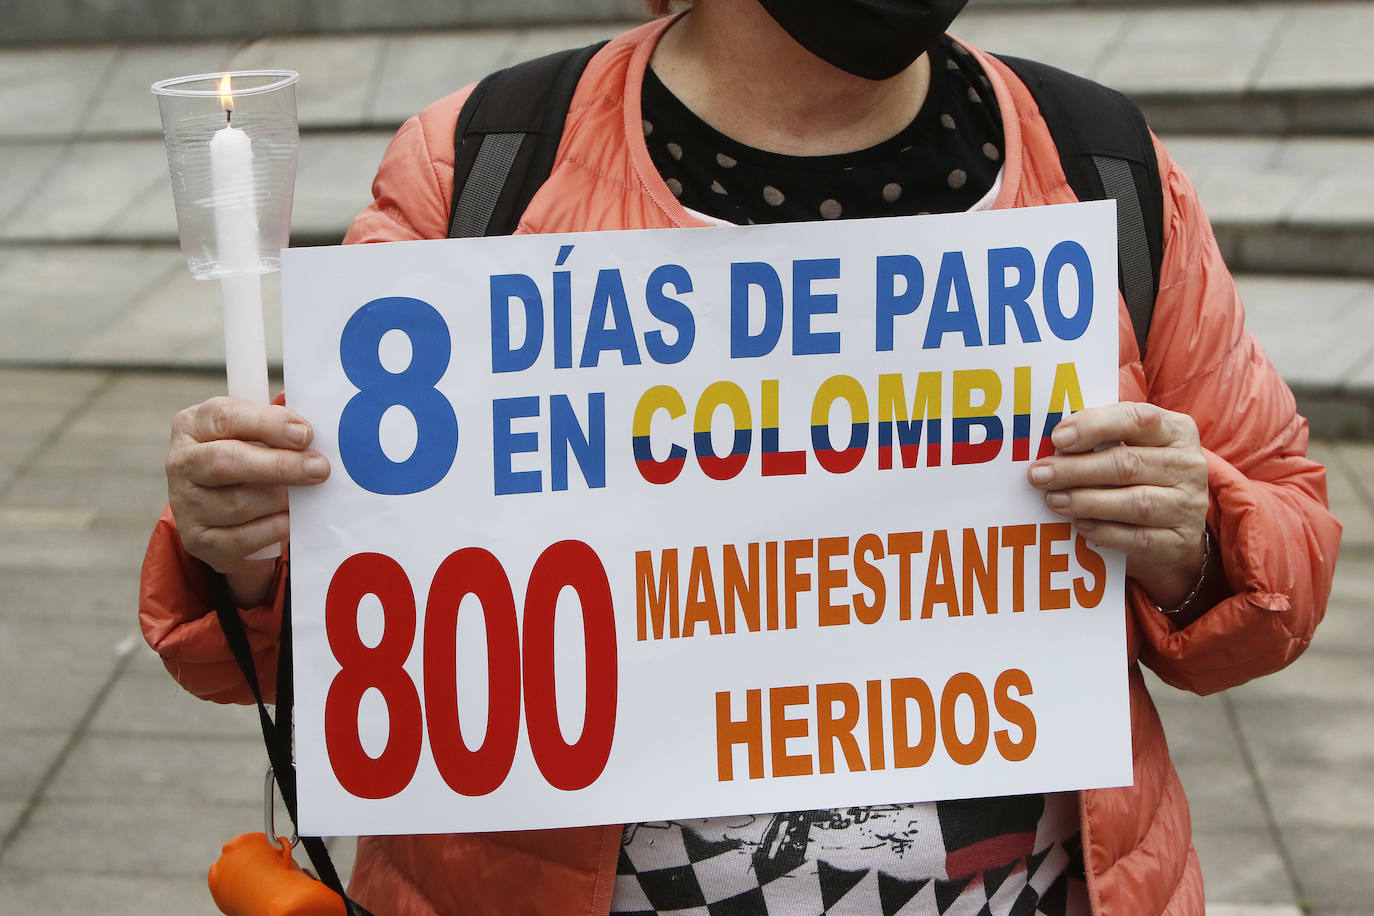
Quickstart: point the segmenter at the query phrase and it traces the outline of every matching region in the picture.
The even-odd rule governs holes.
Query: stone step
[[[1135,96],[1161,133],[1293,134],[1374,134],[1374,2],[1290,0],[1286,2],[1136,7],[1119,3],[1040,9],[976,5],[956,22],[956,33],[983,48],[1042,60],[1097,79]],[[148,86],[159,78],[226,68],[288,67],[302,72],[298,96],[302,130],[391,129],[423,105],[509,63],[607,37],[628,24],[620,23],[294,37],[277,34],[256,40],[147,45],[97,45],[60,48],[0,48],[0,143],[18,139],[159,135],[161,126]]]
[[[445,29],[628,20],[644,15],[644,5],[637,0],[521,0],[513,3],[508,0],[392,0],[386,4],[363,0],[333,0],[329,3],[282,3],[277,0],[237,0],[233,4],[215,0],[107,0],[99,4],[84,0],[11,0],[9,14],[0,19],[0,44],[191,40],[213,38],[242,38],[265,34],[306,34]],[[1138,4],[1141,0],[977,0],[974,8],[1075,8],[1120,7]],[[1156,5],[1186,5],[1193,0],[1153,0]],[[1241,0],[1211,0],[1225,5]]]
[[[1374,138],[1292,138],[1166,137],[1170,151],[1195,181],[1229,262],[1237,271],[1374,277]],[[35,142],[8,147],[6,168],[0,171],[0,243],[24,245],[116,243],[129,244],[173,244],[178,237],[162,143],[154,137],[77,143]],[[387,132],[366,131],[342,133],[308,133],[302,139],[293,224],[294,245],[337,243],[355,214],[368,203],[372,176],[390,137]]]
[[[1089,77],[1127,93],[1141,105],[1154,129],[1159,133],[1290,134],[1374,134],[1374,4],[1366,2],[1290,2],[1176,7],[1152,5],[1117,8],[971,11],[956,22],[956,33],[984,49],[1038,59]]]

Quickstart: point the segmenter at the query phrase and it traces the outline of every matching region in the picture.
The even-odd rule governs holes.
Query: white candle
[[[222,275],[221,283],[228,392],[231,396],[262,404],[269,402],[265,338],[259,269],[258,238],[251,140],[245,132],[228,123],[211,137],[210,152],[218,260]]]
[[[221,285],[228,395],[262,405],[269,402],[265,333],[260,283],[255,187],[252,166],[252,144],[247,134],[229,123],[231,103],[225,95],[226,126],[215,133],[210,142],[211,177]],[[280,545],[273,544],[247,557],[263,561],[280,555]],[[227,91],[227,76],[221,88]]]

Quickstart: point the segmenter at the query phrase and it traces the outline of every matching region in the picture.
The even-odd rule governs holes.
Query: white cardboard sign
[[[758,227],[589,233],[287,250],[284,261],[286,383],[291,405],[310,419],[333,472],[327,483],[291,493],[297,742],[301,831],[314,834],[426,833],[568,826],[1088,788],[1129,783],[1131,771],[1124,628],[1124,559],[1079,539],[1024,479],[1061,413],[1117,399],[1117,310],[1114,210],[1111,202],[961,215]]]

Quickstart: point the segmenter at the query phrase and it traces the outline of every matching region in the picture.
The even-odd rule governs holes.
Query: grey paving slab
[[[139,296],[131,308],[75,344],[70,351],[72,360],[105,364],[127,364],[182,367],[222,367],[224,361],[219,287],[215,281],[197,281],[184,269],[173,268],[145,293]],[[262,283],[266,336],[270,362],[280,364],[280,275],[264,276]]]
[[[1265,138],[1187,138],[1169,140],[1170,150],[1192,178],[1212,222],[1226,259],[1232,270],[1361,276],[1374,275],[1374,239],[1367,219],[1357,214],[1374,212],[1374,183],[1367,180],[1358,163],[1343,155],[1341,145],[1308,138],[1283,142]],[[1300,158],[1306,166],[1294,169],[1283,164],[1284,155]],[[1337,186],[1345,184],[1344,198]]]
[[[61,373],[49,371],[35,371],[31,375],[0,368],[0,427],[6,431],[0,439],[0,495],[8,489],[14,476],[34,458],[35,454],[58,429],[69,412],[82,404],[105,378],[99,373],[74,372],[68,377]]]
[[[10,332],[0,338],[0,361],[64,360],[71,355],[80,342],[124,313],[143,291],[183,264],[176,251],[152,249],[64,248],[37,249],[0,247],[0,288],[7,292],[0,300],[0,318]]]
[[[116,440],[136,440],[145,436],[165,441],[174,397],[183,389],[193,387],[200,391],[210,391],[213,387],[204,376],[168,373],[163,387],[148,383],[157,375],[131,380],[125,375],[110,373],[110,382],[91,394],[72,414],[61,436],[96,436]],[[59,436],[50,447],[60,447],[63,440]]]
[[[0,488],[6,487],[11,479],[23,457],[22,447],[9,443],[0,443]]]
[[[65,571],[57,582],[52,573],[18,569],[6,569],[0,575],[5,595],[0,600],[0,616],[38,618],[55,626],[60,619],[67,625],[79,626],[81,621],[90,620],[120,625],[128,629],[133,619],[131,609],[136,602],[138,593],[138,568],[129,568],[105,572]]]
[[[0,799],[0,835],[8,834],[18,822],[27,806],[25,802],[20,801]],[[4,888],[3,879],[3,872],[0,870],[0,888]]]
[[[75,407],[83,402],[99,387],[108,381],[108,374],[98,371],[76,370],[13,369],[0,366],[0,410],[7,411],[16,408],[49,409],[57,412]],[[0,419],[8,425],[10,414],[0,414]]]
[[[39,460],[46,471],[61,474],[99,474],[108,472],[119,478],[145,475],[161,467],[167,451],[167,437],[165,429],[162,435],[123,435],[62,433],[42,454]],[[170,427],[170,414],[164,414]]]
[[[132,623],[110,624],[91,621],[51,620],[5,617],[0,619],[0,659],[4,674],[4,694],[0,709],[0,729],[49,730],[63,731],[72,728],[94,700],[116,666],[118,645],[135,631]]]
[[[19,529],[65,531],[85,530],[92,527],[98,514],[97,510],[81,506],[65,507],[40,506],[8,506],[0,508],[0,525]],[[18,479],[20,475],[16,474],[16,488],[19,484]]]
[[[370,189],[378,165],[391,137],[387,133],[374,133],[304,137],[301,146],[299,171],[292,217],[293,243],[337,243],[359,211],[372,201]]]
[[[8,473],[15,473],[32,458],[33,454],[57,429],[64,417],[49,408],[27,407],[23,405],[7,406],[0,410],[0,422],[4,422],[5,437],[0,443],[0,466]],[[6,484],[0,482],[0,493]]]
[[[190,741],[199,739],[261,741],[261,734],[255,707],[219,704],[199,699],[181,688],[173,679],[154,652],[140,645],[129,671],[112,686],[104,704],[91,722],[91,734],[95,736],[173,738]],[[132,622],[137,600],[128,600],[125,606],[125,616]],[[212,743],[205,753],[214,753]]]
[[[1359,470],[1370,463],[1367,455],[1368,445],[1363,443],[1322,443],[1310,453],[1327,468],[1328,501],[1332,511],[1343,526],[1341,552],[1336,571],[1336,587],[1347,581],[1352,567],[1365,568],[1374,552],[1374,525],[1369,508],[1371,502],[1365,479],[1359,476]]]
[[[1298,224],[1321,224],[1354,228],[1367,226],[1374,211],[1374,176],[1363,169],[1349,168],[1342,159],[1330,163],[1327,167],[1316,169],[1309,173],[1313,179],[1285,215],[1288,221]]]
[[[1308,419],[1313,434],[1336,439],[1367,441],[1374,438],[1374,406],[1367,398],[1365,389],[1356,389],[1346,392],[1326,392],[1295,390],[1298,400],[1299,412]]]
[[[1342,544],[1343,555],[1351,557],[1352,564],[1366,562],[1369,550],[1374,549],[1374,524],[1371,520],[1370,506],[1374,503],[1369,489],[1374,485],[1374,450],[1369,445],[1351,443],[1330,446],[1331,457],[1326,462],[1329,471],[1330,503],[1345,527]],[[1338,580],[1344,581],[1348,565],[1342,562],[1337,569]]]
[[[87,735],[69,756],[48,789],[45,798],[58,802],[93,802],[117,798],[126,803],[223,803],[261,810],[266,757],[261,735],[228,740],[189,740],[184,737],[153,738],[144,736]]]
[[[226,69],[234,46],[228,42],[209,41],[168,45],[137,45],[120,47],[114,63],[92,97],[88,114],[79,128],[81,135],[134,134],[161,135],[161,125],[156,98],[150,91],[151,84],[159,80]]]
[[[134,400],[115,402],[92,399],[91,404],[71,420],[62,435],[77,435],[95,438],[112,437],[135,440],[143,436],[165,446],[174,411],[160,400],[144,402]],[[133,467],[126,470],[133,472],[161,473],[160,461],[158,468]],[[41,466],[35,470],[47,470]]]
[[[1317,110],[1305,93],[1279,92],[1259,94],[1243,93],[1184,94],[1167,90],[1155,92],[1137,91],[1129,94],[1142,110],[1151,128],[1160,136],[1198,134],[1253,136],[1270,136],[1296,132],[1299,124],[1308,124],[1312,131],[1331,132],[1334,125],[1353,133],[1351,122],[1362,120],[1361,106],[1328,106],[1324,104]]]
[[[115,322],[81,342],[73,351],[73,360],[104,364],[183,367],[223,365],[222,329],[219,324],[217,293],[210,283],[193,288],[197,296],[165,295],[166,286],[160,288]],[[180,276],[168,282],[177,290],[194,281],[188,276],[182,284]],[[280,334],[269,334],[269,348]],[[202,302],[207,293],[214,298]]]
[[[1278,168],[1274,163],[1280,142],[1269,138],[1244,138],[1166,137],[1166,147],[1194,183],[1210,218],[1214,221],[1247,224],[1275,222],[1291,212],[1314,182],[1311,173]]]
[[[1333,765],[1317,759],[1276,761],[1261,757],[1256,764],[1268,798],[1280,825],[1303,824],[1341,829],[1366,830],[1374,837],[1374,784],[1367,778],[1373,758],[1345,765]],[[1343,726],[1368,725],[1369,717],[1365,715],[1364,722],[1346,720]]]
[[[272,68],[297,70],[302,76],[296,87],[297,108],[302,122],[317,125],[357,125],[362,119],[380,67],[383,39],[373,35],[305,37],[294,38],[268,37],[251,43],[233,54],[230,65],[234,69]]]
[[[1200,7],[1183,12],[1170,8],[1141,10],[1130,17],[1118,42],[1091,75],[1094,79],[1127,91],[1138,93],[1172,91],[1188,93],[1239,92],[1251,85],[1253,73],[1263,64],[1275,33],[1289,16],[1284,7],[1249,6],[1242,12],[1232,7]]]
[[[45,916],[89,916],[97,912],[105,916],[147,916],[152,905],[156,912],[182,914],[186,916],[213,916],[219,912],[210,897],[204,876],[163,878],[140,875],[75,875],[59,871],[33,871],[0,867],[0,913],[10,916],[41,913]]]
[[[377,4],[359,0],[339,0],[326,6],[273,4],[265,0],[247,0],[228,10],[206,1],[171,6],[151,0],[127,0],[116,8],[92,7],[77,0],[20,3],[17,14],[0,23],[0,42],[136,41],[179,40],[197,36],[247,36],[256,29],[306,34],[328,31],[389,31],[411,29],[508,26],[536,23],[548,25],[562,21],[610,20],[643,16],[644,6],[636,0],[583,0],[574,7],[558,0],[523,0],[515,5],[506,0],[472,0],[459,4],[434,0],[408,0],[391,4]],[[1091,11],[1096,8],[1137,4],[1140,0],[979,0],[979,9],[1066,7]],[[1156,0],[1153,6],[1182,7],[1189,0]],[[1213,0],[1227,5],[1237,0]]]
[[[974,45],[989,51],[1030,58],[1091,77],[1103,66],[1123,38],[1131,19],[1130,14],[1117,11],[1095,11],[1086,15],[1071,10],[997,11],[979,11],[975,8],[962,15],[955,24],[952,33]]]
[[[1299,7],[1289,7],[1267,58],[1268,62],[1259,72],[1256,84],[1259,88],[1280,87],[1316,87],[1374,82],[1374,56],[1370,56],[1370,36],[1374,34],[1374,8],[1366,3],[1305,3]]]
[[[58,137],[71,134],[83,121],[98,87],[103,84],[117,56],[117,51],[110,47],[63,49],[9,49],[0,54],[0,136],[17,137]]]
[[[556,12],[567,7],[558,0],[533,0],[517,7],[506,0],[469,0],[469,15],[475,22],[498,23],[532,23],[566,21],[587,21],[597,19],[613,19],[644,16],[644,6],[641,0],[592,0],[579,9],[577,15],[560,15]]]
[[[105,239],[132,242],[145,242],[154,241],[174,245],[178,243],[179,237],[174,201],[164,159],[164,168],[153,176],[151,167],[144,163],[146,181],[141,188],[131,188],[124,206],[116,212],[101,229],[101,237]]]
[[[0,158],[4,163],[4,168],[0,170],[0,228],[9,225],[10,217],[40,187],[45,176],[52,170],[55,158],[61,150],[61,143],[23,143],[10,141],[0,143]]]
[[[126,210],[130,208],[159,177],[165,178],[167,169],[164,149],[160,140],[89,141],[71,146],[62,153],[58,165],[46,178],[42,187],[11,215],[0,234],[0,239],[40,239],[75,240],[96,238]]]
[[[46,773],[58,756],[68,737],[62,730],[24,731],[7,730],[4,741],[0,743],[0,800],[12,803],[25,803],[37,789]],[[0,836],[4,835],[4,829],[0,827]]]
[[[1323,703],[1339,703],[1351,696],[1374,692],[1374,670],[1366,659],[1357,654],[1323,650],[1315,646],[1284,670],[1233,688],[1233,695],[1239,703],[1251,698],[1273,700],[1302,699],[1315,705]]]
[[[173,4],[150,0],[126,0],[115,7],[93,6],[80,0],[32,0],[19,4],[19,13],[0,23],[0,42],[89,41],[130,39],[165,40],[208,35],[247,36],[258,30],[308,33],[343,30],[391,30],[608,19],[643,15],[643,5],[636,0],[581,0],[575,5],[559,0],[466,0],[460,4],[441,0],[401,0],[383,5],[365,0],[336,0],[327,4],[285,4],[264,0],[244,0],[229,7],[204,0]]]
[[[1318,386],[1347,386],[1374,354],[1374,285],[1371,281],[1243,275],[1236,279],[1246,311],[1246,325],[1289,385]],[[1315,333],[1315,329],[1346,328],[1352,333],[1337,334]],[[1362,326],[1371,333],[1359,333]]]
[[[7,449],[13,449],[17,460],[28,456],[40,446],[53,433],[63,421],[65,414],[51,406],[12,403],[0,405],[0,422],[4,422],[5,437],[2,441]]]
[[[1218,761],[1193,762],[1186,754],[1187,740],[1175,741],[1181,735],[1171,735],[1171,751],[1187,794],[1195,830],[1202,828],[1211,832],[1230,832],[1251,831],[1261,835],[1268,833],[1262,801],[1253,776],[1247,771],[1243,760],[1238,753],[1230,760],[1223,763]],[[1184,746],[1175,751],[1176,743]],[[1232,899],[1229,894],[1221,899]]]
[[[612,37],[635,23],[627,22],[618,24],[600,24],[580,26],[564,26],[549,28],[538,27],[518,30],[514,43],[509,48],[506,64],[541,56],[566,48],[581,46]]]
[[[99,427],[93,425],[117,410],[137,411],[142,421],[151,423],[154,430],[165,411],[175,410],[186,404],[223,393],[223,386],[219,379],[196,373],[159,372],[155,373],[121,373],[92,401],[95,409],[83,415],[73,427],[74,431],[99,431]],[[192,402],[184,400],[189,394],[194,398]]]
[[[1360,361],[1351,374],[1348,384],[1351,388],[1363,391],[1374,390],[1374,358],[1367,358]]]
[[[1210,170],[1240,169],[1248,172],[1277,171],[1276,162],[1285,147],[1281,140],[1258,132],[1248,137],[1213,137],[1204,135],[1170,134],[1162,138],[1169,154],[1195,183],[1199,175]]]
[[[95,527],[62,527],[45,524],[26,526],[10,524],[0,525],[0,568],[15,567],[58,573],[67,569],[78,568],[101,572],[122,570],[139,563],[146,540],[144,536],[156,519],[157,510],[150,510],[148,516],[98,531]]]
[[[398,123],[416,113],[425,105],[479,79],[511,60],[516,34],[510,30],[433,35],[396,35],[387,39],[376,87],[367,114],[373,122]]]
[[[1251,89],[1233,93],[1188,93],[1169,90],[1137,90],[1129,93],[1139,105],[1154,130],[1161,135],[1193,133],[1244,136],[1338,135],[1367,136],[1374,128],[1374,113],[1371,109],[1374,85],[1359,83],[1308,89]]]
[[[1344,551],[1340,560],[1330,602],[1316,638],[1316,644],[1323,649],[1340,650],[1374,655],[1374,633],[1369,625],[1366,603],[1374,587],[1374,573],[1366,553],[1363,557],[1352,548]],[[1374,743],[1367,745],[1374,752]],[[1369,737],[1374,741],[1374,730]],[[1347,531],[1351,527],[1347,519]],[[1338,514],[1338,518],[1348,518]]]
[[[1277,169],[1311,173],[1315,176],[1329,174],[1339,168],[1348,169],[1352,175],[1374,169],[1374,146],[1363,138],[1347,137],[1290,137],[1277,140],[1269,164]]]
[[[1223,701],[1219,696],[1202,697],[1173,688],[1150,674],[1147,681],[1177,760],[1186,760],[1195,769],[1230,766],[1237,763],[1239,750]]]
[[[1267,835],[1253,830],[1212,830],[1204,823],[1200,823],[1195,814],[1193,822],[1193,839],[1202,868],[1209,915],[1214,912],[1211,901],[1216,900],[1245,905],[1265,904],[1295,907],[1298,896],[1289,879],[1280,853]],[[1263,916],[1279,916],[1266,912]]]
[[[47,802],[36,808],[26,827],[5,856],[4,865],[13,870],[52,872],[69,876],[89,875],[184,879],[203,877],[210,864],[218,858],[223,843],[239,833],[262,829],[262,804],[167,804],[126,803],[108,801]]]
[[[1374,910],[1374,895],[1369,886],[1368,850],[1374,849],[1374,827],[1340,828],[1315,824],[1285,824],[1284,829],[1285,842],[1300,878],[1300,892],[1303,903],[1316,913],[1344,910],[1350,912],[1368,913]]]
[[[40,467],[16,476],[6,502],[6,509],[73,509],[93,513],[91,523],[124,524],[131,528],[146,522],[150,528],[166,498],[166,485],[160,462],[137,473],[115,474],[108,470],[98,474],[74,474],[69,470]]]

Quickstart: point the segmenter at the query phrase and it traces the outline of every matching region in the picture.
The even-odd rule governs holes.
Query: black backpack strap
[[[1163,251],[1163,193],[1157,158],[1149,129],[1138,107],[1124,95],[1095,82],[1040,63],[997,55],[1032,92],[1054,140],[1068,183],[1080,200],[1117,200],[1119,286],[1132,320],[1139,351],[1143,357],[1158,288]]]
[[[294,826],[297,819],[297,801],[292,732],[293,693],[290,589],[288,581],[280,631],[278,670],[276,674],[276,719],[267,712],[246,630],[230,597],[227,579],[221,574],[205,565],[206,576],[217,616],[231,651],[257,703],[262,732],[270,764],[285,806]],[[344,900],[348,916],[373,916],[366,909],[348,897],[322,837],[300,836],[301,841],[320,880]]]
[[[551,171],[574,90],[589,60],[606,42],[559,52],[492,73],[475,86],[460,112],[455,131],[454,193],[448,234],[450,238],[511,234],[528,204]]]

